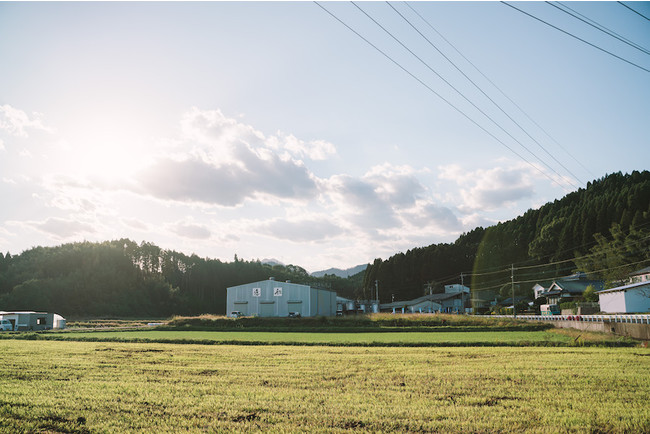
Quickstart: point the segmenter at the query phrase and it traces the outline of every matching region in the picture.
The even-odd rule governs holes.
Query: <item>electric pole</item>
[[[376,294],[377,306],[377,313],[381,312],[380,311],[379,298],[378,284],[378,280],[376,280],[375,283]]]
[[[511,267],[511,289],[512,293],[513,313],[513,318],[516,318],[516,309],[515,298],[514,279],[514,264],[512,264]]]

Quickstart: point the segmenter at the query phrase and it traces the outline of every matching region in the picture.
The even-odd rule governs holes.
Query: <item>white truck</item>
[[[1,319],[0,322],[0,331],[12,331],[14,330],[14,326],[13,325],[9,320],[5,319]]]

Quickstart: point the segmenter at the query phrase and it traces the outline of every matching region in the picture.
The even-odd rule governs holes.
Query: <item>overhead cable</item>
[[[649,21],[650,21],[650,18],[647,17],[641,13],[627,5],[620,1],[616,2],[618,3],[625,7],[633,12]]]
[[[650,260],[646,259],[643,260],[617,266],[604,268],[603,269],[587,272],[587,274],[596,274],[608,271],[616,270],[622,268],[645,263],[650,262]],[[515,284],[528,283],[534,283],[539,281],[541,279],[533,279],[535,280],[514,281]],[[548,280],[558,280],[567,278],[572,276],[570,274],[569,276],[559,277],[552,279],[545,279]]]
[[[429,27],[448,44],[466,61],[501,94],[509,101],[550,139],[565,152],[588,173],[593,177],[595,176],[581,161],[574,156],[563,146],[547,131],[540,125],[521,107],[487,76],[451,42],[432,25],[432,24],[407,2],[402,2],[411,10]]]
[[[385,2],[405,21],[431,46],[441,55],[459,72],[478,90],[518,127],[522,131],[542,149],[549,156],[580,183],[585,186],[585,182],[581,180],[566,167],[557,159],[525,129],[496,102],[461,69],[447,56],[409,20],[392,5],[388,2]],[[527,149],[525,146],[515,139],[522,146]],[[536,158],[541,161],[537,156]],[[542,161],[543,164],[547,164]]]
[[[459,95],[475,108],[502,131],[527,151],[541,163],[557,175],[558,177],[562,178],[564,177],[535,154],[491,117],[461,92],[420,57],[409,48],[382,25],[353,1],[351,3],[386,33],[417,59],[426,67],[450,87]],[[567,181],[573,188],[580,188],[571,182]],[[392,5],[389,4],[393,9]]]
[[[551,262],[543,264],[527,266],[522,266],[514,267],[514,270],[520,270],[540,268],[555,265],[572,262],[579,260],[601,255],[615,250],[621,247],[628,247],[645,241],[650,240],[650,235],[648,235],[639,239],[623,243],[619,246],[615,246],[601,251],[580,256],[569,259]],[[493,271],[479,273],[463,272],[463,276],[471,277],[476,276],[482,276],[496,274],[512,270],[512,267],[506,268],[508,264],[494,267],[493,269],[499,267],[500,269]],[[529,261],[523,261],[519,263],[524,263]]]
[[[472,288],[473,292],[486,290],[500,288],[514,284],[516,285],[532,283],[538,283],[545,280],[548,281],[554,281],[563,280],[572,277],[572,275],[567,275],[563,276],[556,276],[552,278],[545,278],[529,280],[523,280],[519,281],[510,279],[505,279],[499,284],[494,284],[490,283],[486,286],[476,287]],[[595,274],[610,271],[616,270],[622,268],[631,266],[650,262],[648,259],[618,266],[605,268],[591,272],[586,273],[588,274]]]
[[[528,160],[476,121],[441,95],[419,78],[366,38],[318,2],[314,0],[314,3],[339,22],[372,47],[402,70],[451,107],[471,122],[509,150],[529,165],[556,184],[565,190],[567,188],[561,184]]]
[[[639,45],[629,40],[599,24],[592,20],[577,12],[573,9],[559,2],[547,2],[546,3],[571,16],[595,28],[608,35],[613,37],[626,44],[646,54],[650,54],[650,51]]]
[[[502,1],[503,4],[522,13],[555,29],[584,43],[589,45],[618,59],[623,61],[642,70],[650,73],[650,69],[646,68],[628,60],[600,47],[577,36],[554,25],[531,14],[504,1]]]

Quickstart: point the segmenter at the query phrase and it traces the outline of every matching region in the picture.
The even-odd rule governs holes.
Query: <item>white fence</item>
[[[539,315],[516,315],[517,319],[541,321],[571,321],[594,322],[627,323],[650,324],[650,315],[642,315],[626,314],[624,315],[547,315],[543,316]],[[483,317],[504,318],[512,318],[512,315],[483,315]]]

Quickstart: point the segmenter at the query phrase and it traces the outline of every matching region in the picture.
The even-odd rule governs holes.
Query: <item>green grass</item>
[[[99,341],[179,343],[261,345],[317,345],[340,346],[526,346],[530,345],[541,346],[608,345],[635,345],[632,341],[609,336],[596,335],[599,339],[592,338],[593,334],[585,334],[578,337],[552,330],[548,331],[519,331],[505,332],[489,331],[467,332],[390,332],[342,333],[261,332],[241,331],[236,332],[200,331],[141,330],[143,331],[118,331],[46,333],[35,336],[44,339]]]
[[[400,348],[297,346],[209,346],[162,344],[0,340],[0,432],[235,432],[252,431],[275,432],[512,432],[650,432],[650,351],[644,348],[514,348],[500,347]]]

